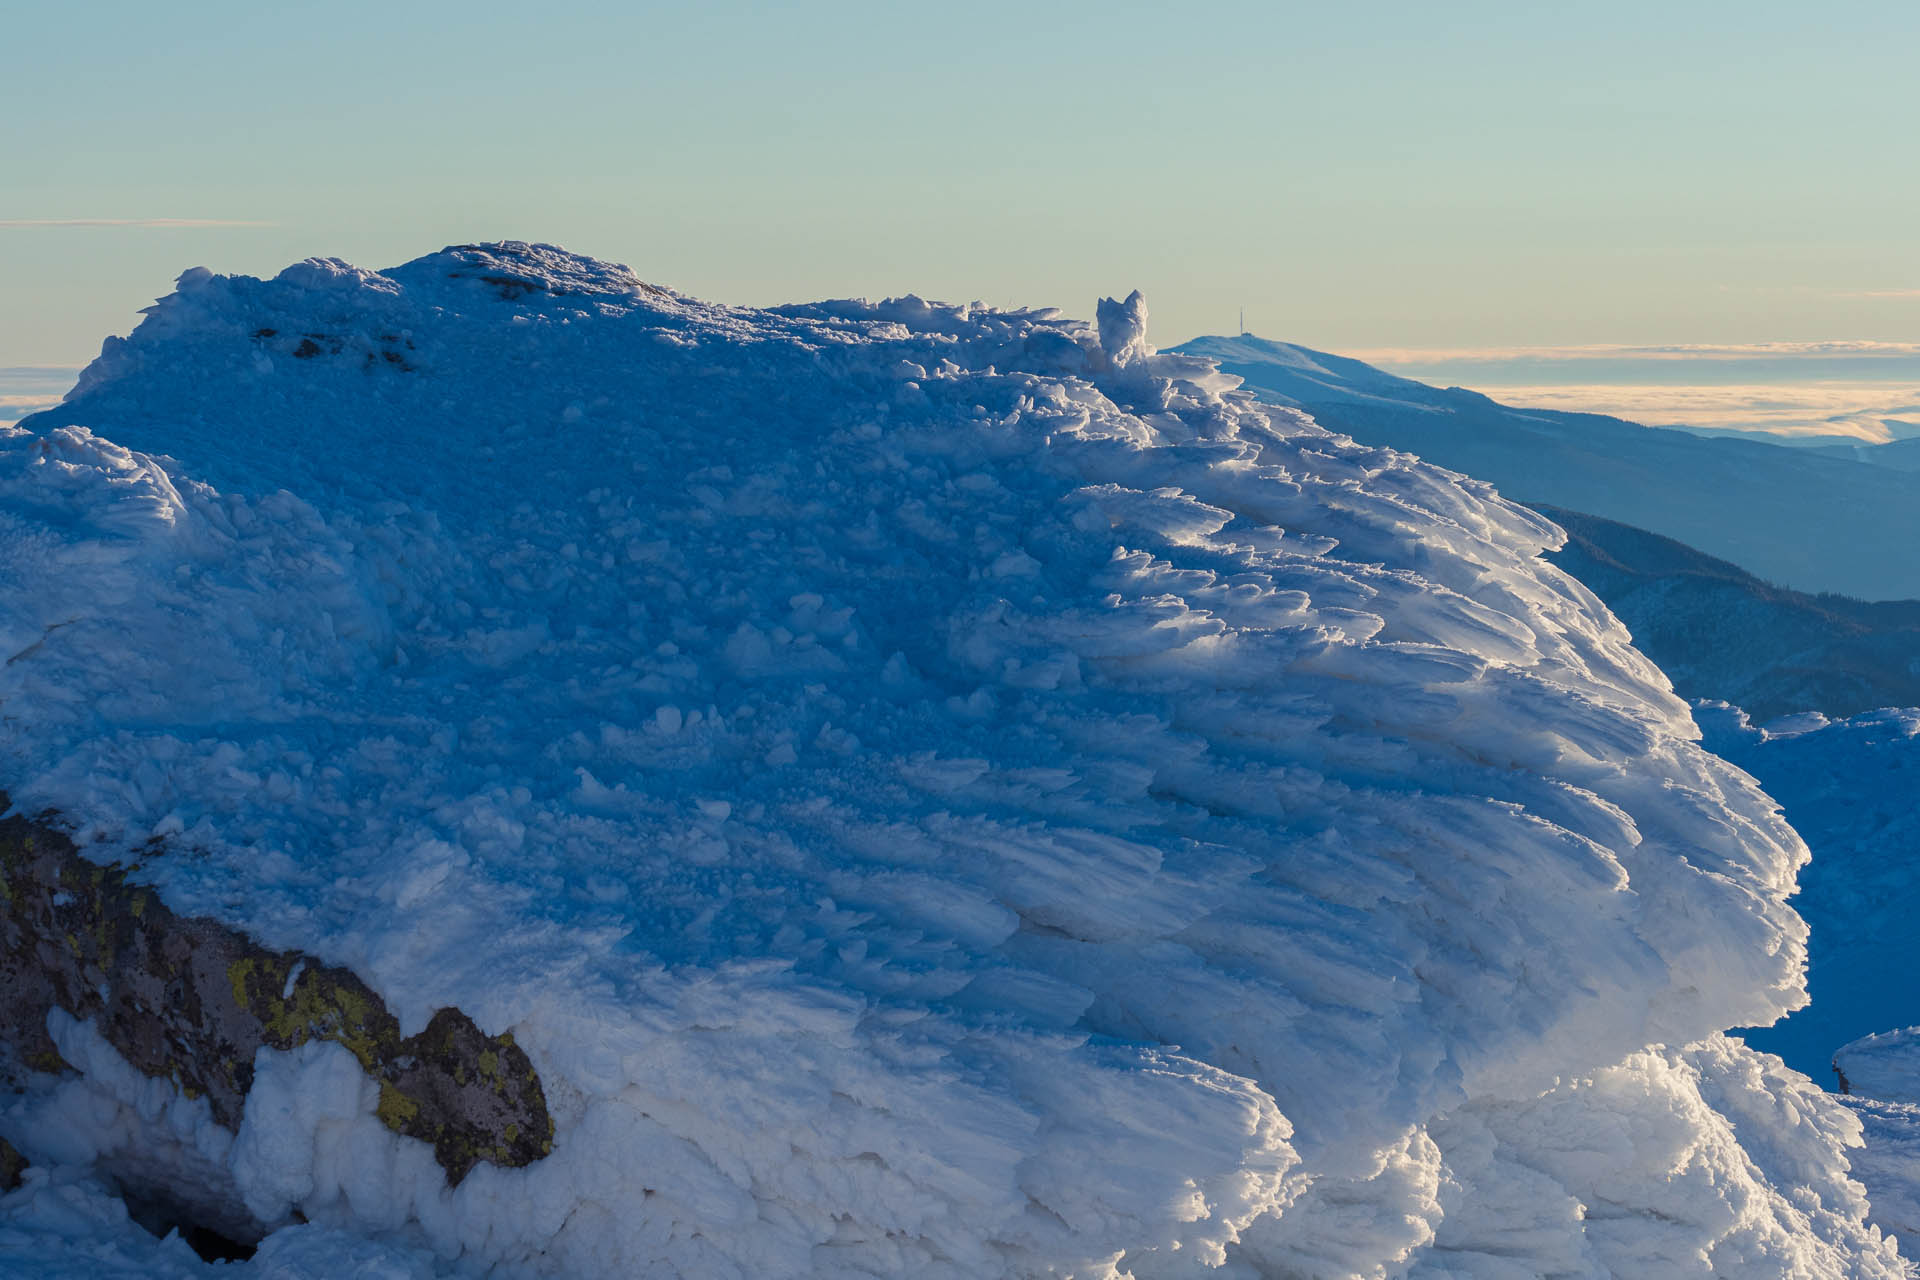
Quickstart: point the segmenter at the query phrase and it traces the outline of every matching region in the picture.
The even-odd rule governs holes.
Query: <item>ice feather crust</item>
[[[83,1024],[58,1029],[86,1079],[37,1083],[0,1129],[56,1169],[0,1203],[0,1254],[54,1248],[74,1213],[112,1214],[65,1169],[116,1158],[175,1164],[283,1229],[260,1255],[287,1276],[349,1237],[389,1266],[591,1275],[1242,1276],[1902,1275],[1841,1155],[1859,1125],[1811,1088],[1717,1033],[1797,1006],[1806,930],[1784,903],[1805,850],[1750,778],[1699,749],[1691,717],[1596,599],[1536,556],[1559,531],[1481,485],[1252,402],[1206,360],[1155,353],[1137,294],[1083,325],[1055,314],[889,300],[746,310],[701,304],[558,249],[512,244],[447,250],[380,274],[312,260],[267,281],[190,272],[127,341],[113,340],[65,404],[0,435],[0,781],[24,809],[59,808],[102,859],[133,854],[170,904],[355,968],[414,1032],[443,1004],[516,1037],[540,1070],[558,1125],[553,1156],[521,1171],[481,1166],[453,1191],[326,1046],[264,1057],[241,1132],[230,1139],[126,1070]]]

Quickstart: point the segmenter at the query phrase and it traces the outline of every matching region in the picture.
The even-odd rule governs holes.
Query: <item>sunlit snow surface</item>
[[[445,251],[382,274],[311,260],[270,281],[196,273],[86,373],[71,399],[0,438],[0,781],[23,810],[60,809],[100,859],[133,855],[170,903],[355,968],[415,1030],[443,1004],[514,1035],[538,1066],[559,1125],[553,1156],[522,1171],[482,1166],[450,1192],[423,1145],[389,1134],[331,1045],[263,1057],[239,1136],[127,1069],[87,1025],[54,1028],[84,1082],[37,1077],[0,1130],[52,1169],[0,1203],[0,1261],[110,1275],[87,1251],[148,1249],[153,1274],[199,1265],[127,1224],[79,1171],[134,1162],[278,1223],[252,1273],[318,1277],[354,1241],[371,1274],[1098,1276],[1902,1275],[1844,1170],[1858,1122],[1802,1079],[1716,1033],[1796,1006],[1806,931],[1783,902],[1805,850],[1746,776],[1696,748],[1690,715],[1591,595],[1535,556],[1558,531],[1478,484],[1256,405],[1202,360],[1154,354],[1138,299],[1102,305],[1099,324],[906,300],[729,310],[647,287],[622,268],[519,245]]]

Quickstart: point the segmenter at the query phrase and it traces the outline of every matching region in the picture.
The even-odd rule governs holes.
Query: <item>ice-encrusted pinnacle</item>
[[[1104,297],[1097,303],[1097,322],[1100,346],[1114,367],[1123,368],[1137,360],[1152,354],[1153,350],[1146,340],[1148,312],[1143,294],[1137,288],[1122,301]]]

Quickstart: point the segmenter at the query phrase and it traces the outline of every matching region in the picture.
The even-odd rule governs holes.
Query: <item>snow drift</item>
[[[370,1082],[337,1044],[262,1051],[237,1134],[55,1011],[67,1079],[25,1070],[0,1128],[37,1166],[0,1207],[0,1259],[129,1258],[159,1274],[196,1268],[176,1242],[143,1244],[108,1195],[118,1166],[174,1177],[272,1230],[252,1268],[276,1276],[322,1274],[325,1256],[364,1258],[367,1274],[1107,1276],[1901,1275],[1845,1163],[1859,1124],[1797,1075],[1717,1034],[1800,1004],[1805,928],[1784,903],[1805,849],[1746,775],[1697,748],[1690,715],[1593,596],[1536,556],[1559,531],[1481,485],[1256,403],[1206,360],[1155,353],[1138,296],[1101,305],[1096,327],[1041,313],[891,300],[744,310],[702,304],[546,246],[452,248],[383,273],[309,260],[268,281],[190,271],[128,341],[113,340],[64,404],[0,435],[0,781],[23,811],[58,810],[93,858],[139,862],[165,903],[358,972],[413,1034],[448,1005],[527,1050],[554,1115],[553,1154],[521,1170],[479,1165],[454,1189],[418,1143],[380,1125]]]
[[[1854,1175],[1865,1184],[1871,1199],[1870,1221],[1903,1245],[1909,1257],[1920,1244],[1920,1026],[1870,1035],[1841,1047],[1832,1058],[1836,1072],[1852,1095],[1842,1101],[1862,1121],[1865,1149],[1850,1155]]]

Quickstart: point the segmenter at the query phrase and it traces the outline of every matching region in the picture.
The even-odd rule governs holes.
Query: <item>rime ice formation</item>
[[[457,247],[380,274],[312,260],[265,281],[191,271],[127,341],[111,341],[65,404],[0,435],[0,780],[25,813],[57,810],[95,859],[132,860],[169,907],[357,972],[414,1035],[444,1006],[526,1049],[552,1107],[553,1154],[521,1169],[481,1164],[451,1189],[428,1147],[379,1125],[376,1088],[338,1043],[263,1050],[236,1133],[57,1009],[48,1028],[75,1074],[25,1072],[0,1128],[34,1163],[0,1207],[0,1260],[197,1274],[197,1260],[131,1226],[109,1189],[130,1168],[250,1214],[266,1241],[237,1275],[316,1276],[350,1255],[370,1274],[1087,1276],[1901,1276],[1845,1163],[1858,1123],[1801,1079],[1717,1033],[1797,1006],[1805,929],[1784,902],[1805,849],[1748,777],[1698,748],[1691,716],[1593,597],[1536,556],[1559,531],[1481,485],[1256,403],[1205,360],[1154,353],[1138,295],[1085,325],[1052,314],[890,300],[743,310],[701,304],[551,247]]]

